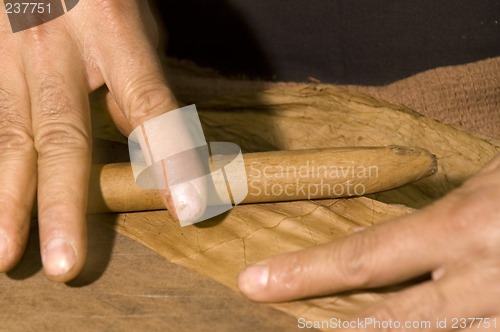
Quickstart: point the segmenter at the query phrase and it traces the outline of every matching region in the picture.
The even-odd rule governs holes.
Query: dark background
[[[434,67],[466,63],[500,55],[500,0],[170,0],[164,1],[156,0],[156,5],[168,37],[167,54],[180,59],[190,59],[200,65],[212,67],[224,74],[287,81],[304,81],[311,77],[327,82],[346,84],[385,84]]]

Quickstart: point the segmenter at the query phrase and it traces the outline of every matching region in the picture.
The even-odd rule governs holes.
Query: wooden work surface
[[[38,232],[33,227],[28,247],[22,262],[8,274],[0,276],[0,290],[2,297],[0,308],[0,331],[201,331],[289,331],[298,330],[296,319],[266,305],[253,303],[222,285],[186,268],[170,263],[159,255],[136,242],[114,232],[103,226],[103,222],[109,222],[114,216],[89,216],[89,258],[84,271],[78,279],[67,285],[54,283],[47,280],[41,267],[39,252]]]

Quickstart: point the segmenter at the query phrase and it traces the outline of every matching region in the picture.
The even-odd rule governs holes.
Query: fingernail
[[[238,282],[239,289],[246,294],[255,294],[260,292],[265,289],[268,283],[269,275],[269,265],[256,264],[247,268],[247,269],[240,274]]]
[[[191,182],[185,182],[174,187],[171,193],[172,199],[173,200],[177,216],[182,226],[183,225],[188,225],[197,222],[202,215],[204,211],[201,197],[200,193],[196,188]]]
[[[8,256],[8,242],[7,237],[3,234],[0,233],[0,260],[2,260]]]
[[[66,241],[61,238],[54,238],[49,241],[45,246],[42,258],[43,262],[44,268],[47,274],[54,276],[59,276],[63,275],[67,273],[72,269],[76,262],[76,253],[73,247]]]

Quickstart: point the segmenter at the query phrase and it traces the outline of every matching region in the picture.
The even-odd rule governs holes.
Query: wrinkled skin
[[[88,94],[104,84],[110,89],[107,98],[112,117],[121,131],[126,135],[145,120],[177,108],[176,101],[167,85],[155,52],[158,35],[146,0],[81,0],[77,6],[67,14],[45,24],[17,33],[12,33],[5,10],[0,11],[0,131],[0,245],[0,271],[6,271],[13,267],[20,258],[27,242],[31,210],[37,196],[42,259],[46,274],[52,280],[64,282],[76,276],[83,266],[86,254],[86,242],[85,215],[92,143]]]
[[[448,320],[447,328],[439,331],[451,330],[451,318],[488,318],[497,320],[497,327],[469,327],[470,320],[464,330],[480,330],[495,331],[500,328],[500,243],[500,154],[473,178],[438,202],[418,212],[354,234],[343,239],[301,251],[277,256],[247,268],[239,277],[239,286],[242,292],[252,300],[266,302],[284,301],[312,296],[331,294],[348,290],[374,288],[399,283],[431,272],[432,279],[403,290],[384,301],[370,307],[359,313],[359,317],[374,317],[380,321],[430,321],[434,324],[436,318]],[[381,331],[368,328],[362,331]]]

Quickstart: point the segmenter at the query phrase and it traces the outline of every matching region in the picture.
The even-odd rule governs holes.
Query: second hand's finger
[[[88,94],[83,65],[77,47],[71,43],[65,29],[58,29],[54,21],[27,32],[24,37],[27,43],[32,46],[25,55],[24,60],[29,88],[32,99],[32,116],[35,147],[38,152],[38,211],[41,243],[42,259],[45,271],[49,278],[58,281],[67,281],[76,276],[83,266],[86,254],[86,214],[87,190],[90,166],[91,144],[90,115],[88,103]]]
[[[293,253],[281,255],[249,267],[239,277],[239,289],[251,299],[259,301],[282,301],[310,296],[328,294],[353,289],[378,287],[403,281],[428,272],[438,267],[448,253],[441,250],[444,239],[430,236],[430,234],[437,234],[440,227],[439,223],[433,222],[430,210],[424,210],[414,214],[379,226],[334,242]]]

